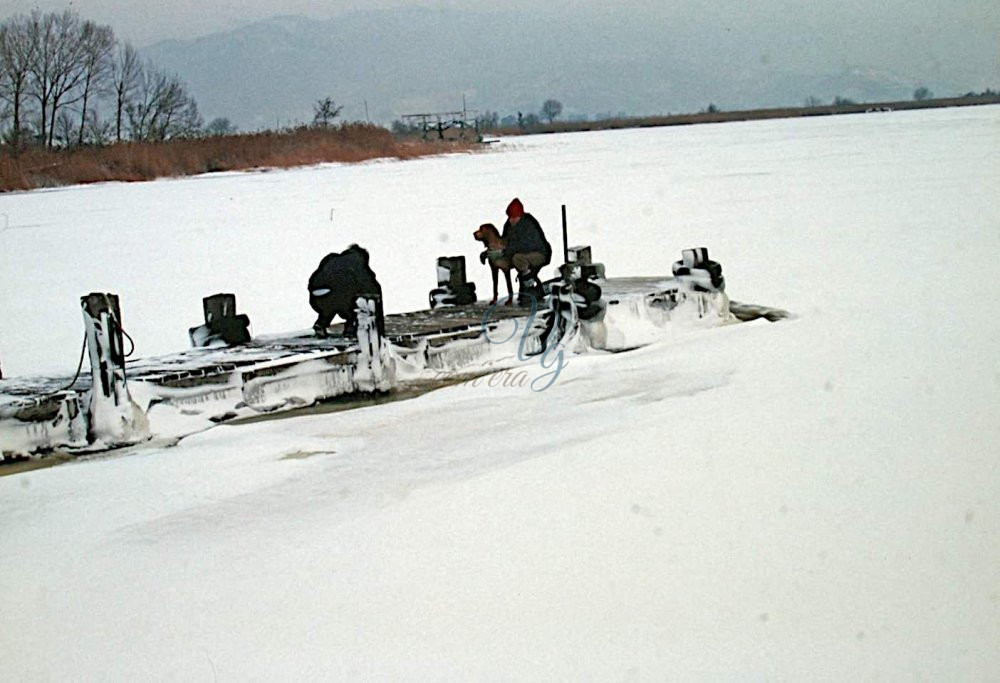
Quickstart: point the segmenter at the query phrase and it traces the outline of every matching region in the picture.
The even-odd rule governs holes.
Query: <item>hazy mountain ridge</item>
[[[546,98],[558,98],[565,106],[564,116],[628,113],[633,115],[696,111],[712,103],[725,109],[801,104],[810,95],[829,102],[835,95],[868,100],[909,98],[916,83],[907,77],[863,66],[801,75],[773,64],[767,45],[757,46],[722,33],[715,45],[701,45],[683,24],[629,22],[587,15],[562,17],[559,22],[528,21],[520,14],[501,12],[485,13],[449,10],[402,9],[351,13],[327,20],[282,15],[234,30],[189,41],[165,41],[143,50],[160,66],[179,74],[189,85],[206,119],[225,115],[245,131],[311,120],[313,102],[328,95],[344,106],[345,119],[364,119],[366,114],[375,122],[386,123],[406,113],[460,109],[464,93],[469,109],[535,113]],[[950,87],[946,82],[929,82],[931,89]]]

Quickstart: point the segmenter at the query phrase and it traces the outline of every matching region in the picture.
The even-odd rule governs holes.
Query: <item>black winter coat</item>
[[[508,258],[514,254],[528,252],[541,252],[545,258],[545,266],[551,261],[552,249],[545,236],[539,223],[530,213],[525,213],[515,226],[511,226],[509,219],[504,225],[502,236],[506,243],[503,255]]]

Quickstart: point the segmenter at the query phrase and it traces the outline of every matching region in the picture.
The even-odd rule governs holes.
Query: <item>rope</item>
[[[74,376],[68,385],[46,394],[46,396],[50,396],[70,390],[79,378],[87,345],[86,332],[83,338],[79,361]]]
[[[134,341],[128,333],[124,329],[121,324],[120,324],[112,309],[112,311],[109,311],[109,319],[112,326],[122,333],[123,336],[128,339],[131,345],[131,350],[127,353],[123,352],[122,359],[122,381],[127,387],[128,380],[127,382],[126,364],[125,359],[130,357],[135,350],[135,345]]]
[[[131,348],[128,353],[123,354],[123,358],[127,358],[131,357],[135,350],[135,345],[134,341],[124,328],[122,327],[115,321],[117,328],[121,331],[125,338],[127,338],[131,345]]]
[[[47,396],[52,396],[56,394],[68,391],[74,386],[79,378],[81,372],[87,346],[87,336],[85,331],[83,338],[79,360],[73,377],[69,384],[44,395]],[[130,358],[135,350],[135,344],[132,338],[117,321],[116,317],[112,315],[110,319],[113,324],[123,335],[130,343],[131,347],[128,353],[123,354],[123,377],[124,375],[124,358]]]

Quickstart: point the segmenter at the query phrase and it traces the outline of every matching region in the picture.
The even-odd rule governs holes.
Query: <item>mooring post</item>
[[[116,294],[92,293],[81,298],[87,335],[87,343],[95,393],[112,401],[115,406],[121,405],[124,397],[124,353],[119,300]]]
[[[203,297],[203,311],[206,324],[210,325],[228,317],[234,317],[236,314],[236,306],[235,295],[231,293],[220,293],[207,297]]]
[[[383,341],[384,329],[381,299],[378,295],[366,294],[358,297],[356,301],[357,329],[357,336],[359,347],[358,365],[355,374],[355,378],[358,389],[372,391],[387,391],[391,383],[383,357]]]
[[[475,303],[477,299],[475,288],[475,283],[467,282],[466,277],[465,256],[455,256],[453,257],[438,257],[437,262],[437,275],[438,287],[429,293],[429,303],[431,310],[447,305],[467,305]]]
[[[119,301],[117,295],[104,293],[92,293],[81,298],[93,384],[91,391],[89,410],[88,441],[92,443],[99,440],[111,445],[122,445],[145,440],[149,435],[147,417],[131,398],[127,389],[125,373],[125,358]]]
[[[249,330],[250,324],[248,316],[244,314],[237,315],[235,294],[229,293],[220,293],[203,298],[203,309],[205,324],[189,328],[189,335],[193,347],[203,347],[210,346],[223,342],[228,345],[245,344],[252,340]]]

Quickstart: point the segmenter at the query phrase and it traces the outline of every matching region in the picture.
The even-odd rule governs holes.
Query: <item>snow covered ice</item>
[[[369,408],[208,429],[169,448],[142,448],[0,479],[0,676],[5,680],[241,679],[438,680],[886,679],[985,680],[1000,671],[1000,467],[1000,373],[996,257],[1000,250],[1000,106],[515,138],[484,154],[61,189],[0,196],[6,227],[0,234],[0,358],[6,375],[72,371],[82,335],[77,300],[89,290],[119,293],[125,325],[141,356],[184,349],[204,295],[231,290],[259,334],[309,327],[305,280],[323,254],[357,242],[368,248],[390,312],[421,308],[436,282],[434,258],[454,253],[477,265],[473,231],[518,195],[557,243],[560,203],[568,206],[572,244],[590,244],[610,276],[665,275],[684,247],[705,246],[723,266],[731,298],[791,310],[795,320],[714,327],[667,326],[660,340],[634,352],[573,357],[547,391],[469,383]],[[490,291],[489,269],[468,268],[480,292]]]

